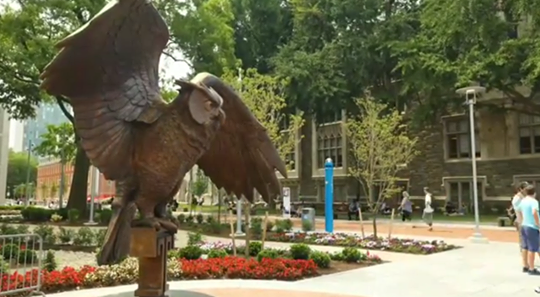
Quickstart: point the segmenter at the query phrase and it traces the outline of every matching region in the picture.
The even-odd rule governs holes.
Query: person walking
[[[412,203],[410,199],[409,195],[407,191],[403,191],[402,194],[402,200],[400,205],[399,208],[401,211],[402,222],[405,222],[406,220],[411,221],[412,219]]]
[[[518,241],[523,267],[523,272],[528,272],[527,263],[527,259],[523,257],[522,241],[521,230],[521,225],[522,219],[521,215],[517,210],[521,201],[525,196],[525,188],[530,185],[526,182],[521,182],[516,188],[516,193],[513,198],[511,204],[511,208],[515,216],[514,225],[518,233],[518,237],[519,243]]]
[[[527,270],[530,275],[540,275],[540,271],[537,270],[534,265],[536,252],[538,254],[540,247],[540,231],[539,204],[535,197],[536,195],[535,187],[531,185],[527,185],[524,190],[526,196],[522,198],[516,210],[517,216],[522,219],[520,231],[522,242],[521,241],[523,263],[527,265],[523,267],[523,271]]]
[[[428,230],[431,231],[433,230],[433,214],[434,210],[432,207],[432,195],[430,192],[428,187],[424,187],[425,199],[425,205],[422,218],[424,221],[428,226]]]

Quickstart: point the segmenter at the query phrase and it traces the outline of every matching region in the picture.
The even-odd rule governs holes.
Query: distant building
[[[9,148],[15,152],[20,152],[24,150],[24,121],[20,121],[11,119],[9,124],[10,128],[9,133]]]
[[[41,143],[41,135],[47,132],[47,125],[58,125],[62,123],[67,122],[68,120],[60,108],[57,104],[48,103],[48,104],[43,103],[37,108],[36,113],[36,117],[32,119],[27,120],[24,125],[23,148],[24,151],[27,151],[30,144],[34,147]],[[67,106],[66,107],[71,111],[71,107]]]
[[[5,205],[6,191],[7,172],[9,151],[9,137],[10,123],[9,116],[5,110],[0,109],[0,205]]]

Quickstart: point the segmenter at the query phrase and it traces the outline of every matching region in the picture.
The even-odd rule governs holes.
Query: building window
[[[469,121],[465,118],[461,118],[457,119],[453,118],[454,119],[447,119],[445,123],[445,132],[447,151],[447,158],[450,159],[471,158],[471,146],[469,126]],[[475,156],[480,158],[480,139],[478,129],[475,129]]]
[[[520,114],[519,117],[519,148],[521,154],[531,154],[540,153],[540,116],[535,116]]]
[[[472,181],[451,181],[447,183],[448,188],[447,192],[448,195],[447,200],[455,204],[457,209],[472,213],[474,210],[474,197],[472,185]],[[477,183],[478,198],[479,202],[483,200],[483,185],[482,181]]]
[[[334,167],[343,167],[342,146],[342,139],[341,135],[337,135],[329,134],[331,135],[318,136],[317,148],[318,152],[317,157],[317,164],[318,168],[324,168],[326,159],[331,158],[334,163]]]

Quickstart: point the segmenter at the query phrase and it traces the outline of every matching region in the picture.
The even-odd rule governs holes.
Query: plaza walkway
[[[294,282],[242,280],[224,280],[182,281],[170,283],[170,297],[242,297],[246,296],[269,297],[279,296],[288,297],[339,297],[350,296],[373,297],[422,297],[426,296],[449,297],[496,297],[511,296],[515,297],[536,296],[533,289],[540,284],[540,276],[531,276],[522,273],[520,264],[517,244],[496,241],[498,235],[513,232],[492,230],[493,240],[486,244],[474,244],[465,239],[471,233],[467,231],[461,235],[465,238],[452,237],[445,240],[451,243],[461,245],[462,249],[426,256],[421,256],[373,251],[390,263]],[[123,286],[119,287],[77,291],[77,297],[131,297],[136,286]],[[434,239],[442,239],[447,232],[435,231],[426,236],[427,230],[420,228],[413,228],[420,230],[415,238]],[[51,297],[73,297],[72,292],[47,295]],[[312,247],[321,250],[336,250],[340,248],[316,246]],[[282,243],[268,243],[268,245],[277,247],[287,245]],[[224,240],[216,238],[208,237],[207,241]],[[408,234],[412,228],[408,229],[403,226]]]

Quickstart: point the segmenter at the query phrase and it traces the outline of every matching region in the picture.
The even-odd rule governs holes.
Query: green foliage
[[[257,256],[262,249],[262,243],[257,241],[253,241],[249,242],[249,252],[250,256]]]
[[[30,177],[29,182],[34,183],[36,182],[37,172],[37,161],[32,155],[30,158],[30,164],[28,161],[28,157],[27,153],[23,152],[14,152],[10,150],[9,153],[6,186],[10,194],[9,197],[20,197],[24,196],[24,185],[26,181],[28,170],[30,170]],[[15,189],[22,184],[23,188],[19,190]]]
[[[289,219],[286,219],[282,220],[276,220],[275,222],[275,226],[276,232],[280,233],[285,232],[289,232],[292,230],[293,224],[291,220]]]
[[[26,249],[24,250],[20,250],[18,256],[18,263],[21,264],[29,265],[33,266],[37,261],[37,253],[33,250]]]
[[[353,263],[359,262],[362,258],[362,253],[357,248],[351,247],[345,247],[342,252],[344,262]]]
[[[196,177],[192,184],[193,187],[192,194],[198,197],[199,197],[206,193],[208,189],[209,182],[209,178],[201,171],[203,170],[198,170],[196,176]]]
[[[49,250],[50,251],[47,251],[45,259],[43,261],[43,269],[44,269],[49,272],[55,271],[57,267],[57,261],[56,263],[55,255],[53,251]]]
[[[307,220],[302,220],[302,229],[304,232],[313,231],[314,226],[313,225],[311,221]]]
[[[252,217],[250,221],[250,226],[251,234],[252,234],[256,236],[260,236],[262,234],[263,228],[262,223],[263,225],[263,219],[259,217]]]
[[[75,236],[75,232],[73,229],[69,229],[62,227],[60,227],[58,237],[61,243],[64,244],[68,244],[73,240]]]
[[[28,197],[34,197],[36,188],[35,187],[35,183],[31,182],[27,184],[25,184],[25,183],[17,185],[14,189],[14,196],[17,197],[26,197],[28,194]]]
[[[0,254],[0,275],[9,273],[10,265],[8,261],[6,261]]]
[[[203,215],[199,213],[199,214],[196,215],[195,218],[198,224],[202,224],[204,221],[204,217]]]
[[[257,255],[257,259],[259,262],[263,259],[265,258],[274,259],[278,258],[280,256],[278,251],[274,249],[262,249]]]
[[[104,209],[99,212],[99,222],[101,222],[103,224],[108,224],[112,217],[112,210],[108,209]]]
[[[350,141],[352,156],[354,160],[354,166],[349,167],[350,174],[358,180],[369,197],[368,202],[373,210],[377,212],[382,201],[398,191],[396,184],[398,173],[412,161],[417,152],[416,148],[417,138],[409,135],[407,127],[404,123],[403,115],[396,110],[384,104],[375,102],[371,97],[357,99],[356,103],[361,112],[358,116],[350,116],[346,124],[348,140]]]
[[[80,213],[78,209],[69,209],[68,212],[68,221],[72,223],[76,222],[80,217]]]
[[[213,249],[211,250],[210,250],[207,256],[209,257],[207,258],[224,258],[228,256],[228,252],[222,249]]]
[[[53,213],[54,213],[53,210],[39,207],[27,207],[22,210],[21,211],[21,215],[25,221],[34,222],[49,222]]]
[[[0,247],[1,249],[1,254],[3,258],[3,259],[8,260],[13,259],[17,259],[19,256],[20,250],[19,246],[13,243],[9,243]]]
[[[331,258],[329,254],[325,252],[313,250],[309,255],[309,259],[313,260],[318,267],[321,268],[330,268]]]
[[[184,223],[186,220],[186,215],[181,213],[181,215],[180,213],[177,217],[177,219],[179,223],[180,224]]]
[[[188,246],[197,245],[203,242],[202,234],[200,232],[192,233],[194,232],[189,232],[188,235]]]
[[[96,230],[94,235],[95,237],[95,244],[98,246],[102,246],[104,242],[107,229],[99,229],[97,230]]]
[[[294,244],[290,246],[290,252],[293,259],[300,260],[305,260],[309,259],[309,256],[311,252],[311,248],[306,244],[300,243],[296,244]]]
[[[287,79],[279,78],[275,76],[261,74],[255,69],[249,69],[242,72],[240,79],[236,70],[229,70],[225,72],[222,78],[237,90],[246,105],[263,126],[265,127],[270,138],[276,146],[281,157],[285,160],[288,155],[294,152],[298,140],[296,137],[304,123],[303,113],[296,114],[294,109],[287,108],[285,97],[285,92],[289,82]],[[289,166],[294,165],[290,163],[295,160],[289,160]]]
[[[43,242],[44,243],[48,244],[53,245],[56,243],[57,238],[54,231],[54,227],[45,225],[41,224],[43,225],[38,225],[33,231],[33,233],[39,235]]]
[[[88,227],[81,227],[77,232],[74,237],[73,242],[74,245],[90,246],[94,244],[96,238],[94,232]]]
[[[189,260],[194,260],[198,259],[202,256],[203,252],[203,251],[199,246],[193,245],[189,245],[185,247],[180,249],[178,253],[179,257],[182,258]]]
[[[60,159],[64,163],[71,162],[74,160],[76,151],[75,136],[73,125],[69,121],[58,125],[47,125],[47,132],[41,135],[41,143],[33,149],[39,156],[49,156]],[[55,196],[51,194],[51,196]]]

